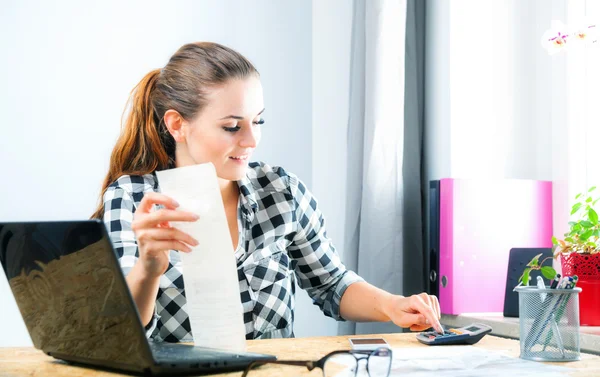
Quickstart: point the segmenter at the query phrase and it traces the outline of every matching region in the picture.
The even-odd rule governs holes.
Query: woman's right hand
[[[175,210],[179,205],[176,201],[165,195],[152,192],[145,194],[134,215],[132,229],[136,237],[139,251],[139,260],[147,277],[160,277],[167,270],[169,263],[169,251],[172,249],[190,253],[191,249],[188,245],[197,246],[199,242],[188,234],[170,226],[169,221],[184,221],[193,222],[198,220],[198,216],[193,213]],[[161,204],[165,207],[155,211],[151,210],[155,204]]]

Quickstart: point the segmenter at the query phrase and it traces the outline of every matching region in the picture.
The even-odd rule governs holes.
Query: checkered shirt
[[[325,230],[325,222],[314,197],[297,177],[281,168],[255,162],[249,164],[246,176],[237,183],[239,187],[238,216],[239,242],[235,254],[246,335],[246,339],[293,337],[295,279],[326,315],[341,321],[340,310],[341,297],[349,285],[362,279],[352,271],[346,269]],[[126,276],[139,258],[136,239],[131,227],[134,212],[146,192],[161,192],[155,174],[141,176],[123,176],[109,186],[104,196],[104,220],[116,250],[123,271]],[[161,276],[154,317],[146,327],[147,336],[155,341],[188,342],[193,341],[190,322],[187,312],[181,259],[178,251],[171,250],[169,256],[170,264],[165,274]]]

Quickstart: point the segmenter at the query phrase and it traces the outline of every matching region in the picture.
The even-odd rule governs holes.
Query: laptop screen
[[[11,223],[0,223],[0,260],[19,309],[35,346],[47,353],[58,357],[67,355],[75,361],[107,361],[113,364],[134,364],[141,366],[150,364],[149,347],[144,335],[139,318],[104,226],[99,220],[80,221]]]

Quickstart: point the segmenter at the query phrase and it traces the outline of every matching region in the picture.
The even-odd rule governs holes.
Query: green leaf
[[[588,197],[585,202],[588,203],[590,203],[592,200],[592,198],[590,197]]]
[[[596,186],[593,186],[587,191],[590,192],[596,189]]]
[[[592,222],[585,220],[578,223],[584,228],[590,228],[594,226],[594,224]]]
[[[566,236],[565,241],[572,243],[573,243],[575,242],[573,238],[571,237],[567,237]]]
[[[588,215],[590,220],[593,224],[597,224],[598,222],[598,215],[596,211],[592,208],[590,208],[588,212]]]
[[[529,278],[530,270],[529,268],[526,268],[523,273],[523,274],[520,279],[522,283],[522,285],[527,286],[529,282]]]
[[[585,241],[593,234],[593,230],[589,229],[591,230],[588,230],[579,236],[581,241]]]
[[[576,203],[572,208],[572,210],[570,214],[573,215],[579,210],[582,205],[582,203]]]
[[[600,199],[599,197],[598,199],[594,200],[592,204],[592,205],[596,205],[596,204]]]
[[[552,280],[554,279],[557,273],[556,272],[551,266],[544,266],[541,268],[541,272],[543,276],[547,279]]]
[[[596,229],[593,234],[595,237],[600,237],[600,229]]]
[[[541,253],[532,258],[532,260],[526,265],[529,266],[538,266],[539,264],[539,259],[542,255],[542,253]]]
[[[558,239],[554,236],[552,236],[552,242],[554,245],[558,245]]]
[[[579,199],[577,198],[581,197],[582,193],[578,193],[575,197],[575,199]]]

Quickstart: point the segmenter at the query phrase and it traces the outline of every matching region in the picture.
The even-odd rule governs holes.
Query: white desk
[[[478,313],[474,314],[450,315],[442,314],[441,324],[454,327],[462,327],[476,322],[486,324],[492,327],[492,334],[502,337],[513,339],[519,339],[519,318],[504,317],[501,313]],[[580,331],[580,350],[584,352],[600,355],[600,327],[581,326]]]

